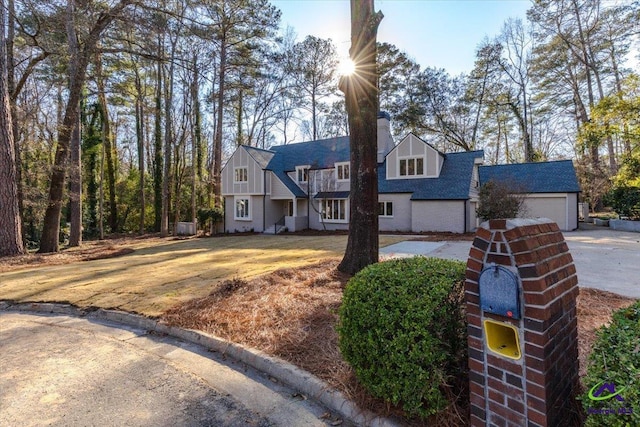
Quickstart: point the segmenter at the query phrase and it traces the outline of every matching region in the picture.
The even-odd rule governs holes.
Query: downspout
[[[263,221],[263,232],[266,231],[266,174],[267,170],[263,170]]]
[[[468,214],[467,209],[468,211],[468,206],[469,200],[464,200],[463,203],[464,215],[464,219],[463,234],[467,232],[468,231],[467,228],[468,221],[467,220]]]
[[[576,226],[572,231],[579,229],[579,193],[575,193],[576,195]],[[585,220],[586,222],[586,217]]]

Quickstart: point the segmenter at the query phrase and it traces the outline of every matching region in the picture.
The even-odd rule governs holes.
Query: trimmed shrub
[[[478,217],[484,220],[496,219],[515,218],[520,214],[523,214],[524,203],[526,195],[523,187],[513,182],[498,181],[490,180],[481,187],[479,193],[479,207],[476,211]]]
[[[628,308],[619,310],[614,313],[612,322],[610,326],[601,328],[597,333],[597,339],[588,360],[587,374],[583,380],[586,390],[582,397],[583,406],[587,414],[586,427],[615,426],[640,426],[640,300]],[[621,400],[612,395],[613,388],[618,393]]]
[[[408,415],[424,417],[434,414],[448,406],[447,390],[466,368],[466,325],[464,309],[464,294],[465,264],[461,262],[431,258],[416,257],[387,261],[369,266],[358,273],[349,281],[344,292],[338,328],[340,349],[344,358],[354,369],[357,379],[372,395],[395,405],[400,405]]]

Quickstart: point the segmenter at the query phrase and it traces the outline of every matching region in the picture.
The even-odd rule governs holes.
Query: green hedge
[[[344,358],[354,369],[359,382],[373,395],[393,404],[400,404],[408,415],[424,417],[434,414],[448,405],[445,391],[466,368],[466,326],[464,310],[464,291],[465,264],[457,261],[417,257],[374,264],[362,270],[351,279],[345,289],[338,328],[340,349]]]
[[[587,414],[586,427],[614,426],[627,427],[640,426],[640,300],[628,308],[620,310],[614,313],[611,325],[600,329],[597,334],[597,339],[588,360],[587,374],[583,380],[586,390],[582,397],[582,403]],[[616,391],[623,400],[612,397],[610,392],[605,390],[598,395],[598,391],[604,383],[613,384]]]

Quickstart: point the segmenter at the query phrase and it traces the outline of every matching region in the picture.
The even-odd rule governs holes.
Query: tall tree
[[[299,93],[305,95],[301,97],[302,104],[311,115],[311,126],[312,131],[310,137],[314,140],[318,139],[318,114],[321,109],[321,100],[335,94],[337,59],[336,49],[332,41],[309,35],[301,42],[295,45],[293,51],[292,74],[295,80],[295,86]]]
[[[20,254],[24,252],[21,230],[21,223],[18,204],[18,193],[15,152],[7,80],[7,70],[5,34],[5,0],[0,0],[0,256]]]
[[[353,274],[370,264],[378,262],[379,251],[378,232],[377,139],[377,118],[379,107],[376,50],[376,40],[378,27],[383,16],[381,12],[374,12],[374,0],[351,0],[351,41],[350,56],[355,65],[355,72],[350,76],[344,76],[340,81],[340,90],[344,93],[348,117],[350,136],[350,165],[351,169],[349,235],[345,255],[338,268],[341,271]]]
[[[228,73],[234,62],[234,58],[246,51],[252,44],[272,34],[277,27],[280,19],[280,12],[266,0],[232,0],[224,1],[202,0],[202,13],[205,17],[202,26],[209,37],[213,36],[214,41],[218,46],[218,57],[216,75],[217,84],[215,136],[211,178],[213,182],[214,206],[221,206],[221,179],[223,134],[225,106],[225,92],[227,83]]]
[[[82,88],[86,79],[86,70],[89,62],[103,33],[133,0],[120,0],[111,8],[100,11],[82,40],[82,46],[78,45],[78,49],[69,49],[70,57],[68,71],[70,84],[67,103],[58,136],[58,141],[54,163],[51,175],[48,204],[45,214],[41,243],[39,252],[43,253],[52,252],[57,252],[59,248],[59,238],[60,220],[66,172],[67,172],[70,147],[71,135],[78,121],[78,105],[80,100]],[[76,27],[73,0],[68,0],[67,14],[66,18],[67,38],[70,46],[78,44],[78,36]]]

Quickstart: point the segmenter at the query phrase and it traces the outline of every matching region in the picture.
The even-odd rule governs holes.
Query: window
[[[328,221],[332,221],[337,222],[346,221],[346,199],[323,199],[320,204],[321,210],[320,214],[321,220]]]
[[[337,178],[338,181],[348,181],[350,177],[350,164],[348,163],[343,163],[339,164],[336,164]]]
[[[234,181],[235,183],[246,182],[248,181],[248,169],[245,167],[239,167],[234,169]]]
[[[250,206],[250,202],[248,198],[235,198],[234,202],[235,206],[234,217],[237,220],[251,220]]]
[[[379,202],[379,216],[386,217],[393,217],[393,203],[389,201],[384,201],[386,202]]]
[[[308,178],[309,166],[303,166],[301,167],[296,167],[296,169],[297,181],[300,183],[304,183],[308,182]]]
[[[400,159],[400,176],[421,176],[425,175],[424,168],[424,157],[415,157],[411,158]]]

